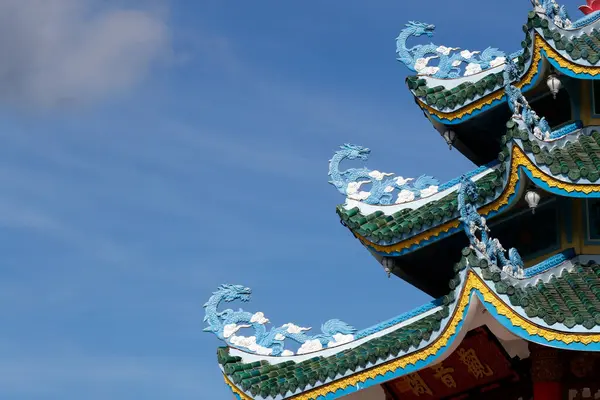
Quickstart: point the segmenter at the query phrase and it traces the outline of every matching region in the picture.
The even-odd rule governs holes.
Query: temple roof
[[[567,251],[527,270],[523,278],[515,278],[491,265],[483,255],[467,247],[460,262],[454,267],[458,274],[449,282],[451,292],[417,315],[393,326],[382,325],[374,328],[371,334],[345,345],[302,356],[284,357],[252,356],[234,349],[219,348],[218,357],[228,384],[241,399],[276,398],[314,399],[331,393],[331,399],[425,368],[456,347],[468,329],[467,315],[475,310],[474,302],[479,304],[498,322],[516,336],[541,344],[565,348],[600,351],[600,265],[589,257],[574,257],[573,251]]]
[[[453,190],[442,198],[430,201],[417,208],[403,208],[391,214],[387,211],[378,210],[366,215],[357,207],[348,209],[342,205],[337,206],[337,212],[341,219],[347,227],[360,236],[371,238],[378,243],[393,242],[401,237],[408,238],[423,231],[428,227],[433,227],[458,216],[458,209],[457,190]],[[480,203],[484,204],[496,198],[504,185],[501,172],[497,169],[490,169],[488,173],[476,181],[480,196]]]
[[[600,191],[600,133],[594,127],[580,128],[565,134],[557,134],[555,139],[544,141],[534,137],[511,119],[507,124],[506,134],[502,139],[504,146],[497,159],[498,164],[482,170],[472,177],[479,191],[477,206],[481,214],[489,218],[499,214],[510,207],[518,199],[519,183],[525,176],[547,191],[569,197],[576,197],[587,194],[594,196]],[[459,230],[457,194],[459,183],[453,184],[433,196],[404,204],[373,206],[349,199],[344,205],[337,206],[337,212],[343,222],[364,245],[379,253],[400,255],[414,250],[423,245],[440,239]]]
[[[525,37],[521,44],[522,50],[501,58],[509,57],[514,59],[520,71],[520,79],[514,84],[524,92],[533,89],[543,71],[545,61],[557,70],[568,76],[578,78],[589,78],[600,74],[600,32],[599,27],[600,13],[595,13],[584,17],[569,27],[561,26],[538,9],[529,13],[527,23],[523,27]],[[506,98],[502,89],[505,84],[502,74],[503,63],[489,67],[489,62],[476,61],[473,57],[473,65],[478,63],[488,65],[488,69],[467,76],[438,78],[434,75],[420,74],[407,77],[407,85],[415,97],[420,107],[435,119],[445,124],[453,124],[460,123],[481,112],[504,102]]]

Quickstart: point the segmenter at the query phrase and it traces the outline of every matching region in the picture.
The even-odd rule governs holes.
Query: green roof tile
[[[593,65],[597,65],[600,60],[600,31],[593,29],[590,33],[582,32],[576,37],[567,37],[563,35],[561,30],[549,28],[548,21],[536,15],[529,15],[527,24],[523,26],[523,30],[526,35],[520,46],[524,49],[522,55],[518,57],[517,66],[523,73],[526,63],[530,60],[533,42],[530,35],[530,30],[534,28],[541,30],[540,35],[558,50],[566,52],[573,62],[586,61]],[[501,71],[487,76],[475,82],[466,82],[451,90],[446,90],[442,85],[431,88],[427,86],[426,81],[418,76],[409,76],[406,81],[409,88],[413,94],[426,104],[441,111],[448,111],[459,108],[487,93],[501,89],[504,83]]]
[[[576,182],[583,180],[600,184],[600,132],[594,130],[588,134],[580,131],[562,144],[553,148],[553,143],[541,143],[531,141],[527,132],[519,129],[513,121],[508,121],[506,133],[501,140],[504,145],[498,156],[499,167],[475,182],[479,192],[478,207],[487,204],[498,196],[504,187],[505,173],[510,161],[510,148],[513,144],[513,139],[519,139],[523,149],[537,165],[548,168],[551,174]],[[457,192],[453,192],[440,199],[431,201],[415,209],[404,209],[387,216],[380,210],[365,216],[357,208],[347,209],[342,205],[338,205],[336,210],[344,225],[356,233],[377,244],[393,244],[405,240],[431,228],[438,226],[459,216],[458,209]]]
[[[395,357],[401,356],[415,349],[440,331],[441,321],[449,315],[449,305],[456,301],[455,289],[461,285],[460,272],[467,264],[479,270],[489,286],[495,289],[497,293],[506,295],[514,308],[522,308],[529,318],[538,317],[553,329],[561,329],[555,324],[563,324],[569,329],[579,326],[588,330],[600,325],[600,265],[593,263],[584,265],[578,263],[545,281],[540,281],[523,286],[511,279],[504,278],[480,259],[476,258],[472,250],[468,248],[463,251],[463,257],[457,265],[457,274],[450,282],[451,291],[444,299],[445,306],[440,310],[383,336],[372,339],[354,348],[343,350],[329,357],[317,356],[302,362],[287,361],[276,365],[271,365],[265,361],[243,364],[240,357],[231,357],[227,348],[219,348],[217,352],[218,359],[229,379],[240,388],[256,397],[269,398],[286,395],[329,380],[334,380],[343,375],[364,369],[369,364],[373,364],[387,360],[390,356]]]
[[[274,365],[263,363],[242,364],[240,357],[229,357],[227,348],[219,348],[217,352],[219,361],[223,365],[225,373],[233,383],[245,391],[264,398],[284,395],[289,391],[304,390],[308,384],[313,386],[317,383],[365,368],[370,363],[374,363],[386,359],[390,356],[396,356],[420,345],[420,343],[429,339],[433,333],[439,330],[444,313],[438,311],[402,328],[384,336],[373,339],[355,348],[346,350],[329,357],[315,357],[299,363],[290,361]],[[449,315],[447,309],[445,315]]]
[[[352,230],[363,236],[375,239],[376,241],[391,240],[400,240],[411,236],[432,226],[437,225],[458,216],[457,191],[438,200],[432,201],[416,209],[405,209],[390,215],[385,215],[381,210],[365,216],[359,212],[358,208],[346,209],[341,205],[337,207],[337,212],[344,224]],[[503,184],[500,171],[493,171],[476,182],[480,195],[479,204],[484,204],[496,196],[501,189]]]

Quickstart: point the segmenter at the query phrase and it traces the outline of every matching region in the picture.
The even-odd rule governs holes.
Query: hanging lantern
[[[388,277],[389,279],[391,276],[392,271],[394,268],[394,263],[393,259],[388,257],[384,257],[381,262]]]
[[[532,211],[533,214],[535,214],[535,210],[538,205],[540,200],[540,196],[537,192],[533,190],[529,190],[525,195],[525,199],[529,207]]]
[[[448,145],[450,150],[451,150],[456,136],[456,134],[454,131],[450,130],[445,130],[442,135]]]
[[[549,89],[552,94],[555,100],[558,93],[562,87],[562,84],[560,80],[556,74],[550,74],[548,77],[546,82]]]

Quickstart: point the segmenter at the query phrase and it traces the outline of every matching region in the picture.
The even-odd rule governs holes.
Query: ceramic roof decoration
[[[329,182],[350,199],[364,202],[368,204],[379,204],[383,205],[403,203],[430,196],[438,192],[439,181],[430,176],[423,175],[416,179],[396,176],[392,173],[387,173],[365,168],[352,168],[344,170],[340,170],[341,161],[358,159],[366,161],[370,153],[369,149],[364,147],[350,144],[343,144],[329,162]],[[367,191],[361,190],[361,187],[366,184],[371,184],[371,188]]]
[[[484,216],[493,215],[510,205],[509,199],[513,196],[525,169],[530,174],[540,176],[535,181],[551,183],[559,193],[574,193],[589,185],[600,188],[600,128],[579,129],[563,137],[548,143],[541,141],[513,120],[507,124],[506,135],[501,139],[505,144],[498,156],[498,164],[475,176],[474,182],[478,195],[476,203]],[[454,186],[439,192],[438,196],[415,207],[394,208],[392,207],[368,208],[354,202],[348,202],[336,209],[345,226],[350,229],[368,246],[378,251],[387,253],[412,248],[425,240],[429,240],[443,233],[442,238],[449,232],[458,232],[459,224],[458,190],[459,186],[458,181]]]
[[[411,70],[423,75],[427,75],[439,78],[456,78],[462,75],[467,76],[475,74],[485,69],[503,64],[506,58],[505,53],[495,48],[489,47],[482,51],[461,50],[457,48],[429,44],[407,47],[407,40],[412,37],[419,37],[425,35],[431,38],[435,29],[435,25],[412,21],[407,24],[396,39],[396,47],[397,59],[404,64]],[[435,67],[428,64],[431,60],[439,61]],[[464,65],[464,71],[461,70]]]
[[[551,0],[540,3],[528,16],[527,24],[523,26],[525,37],[521,44],[522,50],[514,52],[507,57],[515,62],[520,72],[519,76],[514,85],[525,92],[531,89],[538,79],[542,64],[548,62],[559,71],[568,76],[578,75],[595,76],[600,72],[600,30],[591,27],[600,17],[598,13],[592,13],[573,23],[565,16],[566,10]],[[447,123],[459,123],[485,110],[500,104],[505,100],[503,90],[504,84],[503,73],[504,63],[491,66],[484,64],[481,72],[468,77],[452,77],[455,79],[439,79],[434,75],[428,76],[424,75],[408,76],[407,85],[418,100],[418,104],[435,118]],[[429,65],[436,59],[431,59]]]
[[[514,248],[509,249],[508,254],[508,259],[505,255],[505,250],[497,239],[493,239],[489,234],[490,230],[485,219],[477,212],[477,208],[471,203],[477,201],[479,195],[477,187],[468,177],[461,178],[461,185],[458,194],[458,207],[460,214],[460,221],[473,249],[481,253],[481,257],[485,259],[490,265],[495,265],[507,274],[517,277],[522,277],[524,273],[523,268],[523,262],[517,250]]]
[[[600,11],[600,1],[596,0],[586,0],[586,5],[579,6],[579,10],[583,12],[586,15],[593,13],[597,11]]]
[[[291,355],[295,353],[285,347],[285,343],[288,339],[301,345],[297,353],[302,354],[318,350],[327,347],[334,347],[354,339],[355,328],[337,319],[333,319],[326,322],[321,326],[322,334],[311,336],[306,334],[311,328],[300,327],[292,323],[287,323],[279,327],[267,330],[266,325],[269,321],[262,312],[251,313],[241,310],[236,311],[229,309],[218,311],[217,309],[221,303],[236,301],[249,302],[252,289],[239,285],[224,284],[219,287],[204,306],[205,310],[205,316],[204,320],[209,326],[203,330],[214,333],[219,339],[226,341],[230,346],[244,349],[257,354],[268,355]],[[253,336],[244,336],[239,334],[245,327],[252,330]]]
[[[532,0],[520,52],[506,53],[491,46],[481,52],[435,44],[407,45],[408,41],[433,36],[434,25],[410,21],[397,38],[397,58],[415,73],[405,80],[416,102],[456,157],[457,151],[477,165],[470,171],[443,183],[429,175],[410,178],[357,165],[368,161],[370,149],[354,144],[342,144],[329,161],[328,180],[346,199],[336,209],[342,224],[374,258],[373,265],[429,294],[435,300],[383,322],[361,330],[337,319],[325,322],[318,333],[291,322],[267,329],[268,320],[263,313],[218,309],[227,302],[250,300],[249,287],[222,284],[205,305],[207,330],[226,343],[216,353],[225,381],[238,400],[330,400],[347,397],[351,400],[475,399],[498,400],[547,400],[600,398],[600,14],[594,1],[580,8],[586,15],[574,22],[565,8],[554,0]]]
[[[506,94],[508,105],[512,113],[512,120],[521,125],[529,132],[535,135],[536,139],[545,140],[550,139],[551,129],[545,117],[539,117],[536,112],[532,109],[524,95],[522,94],[521,90],[512,84],[514,80],[518,79],[519,71],[515,63],[510,59],[505,65],[503,74],[504,88]]]
[[[552,342],[554,346],[561,348],[587,347],[600,350],[600,265],[595,262],[574,258],[540,269],[537,275],[521,278],[513,278],[487,262],[486,258],[474,250],[464,248],[460,261],[455,265],[456,275],[450,282],[449,294],[438,300],[433,308],[385,329],[374,329],[372,334],[348,344],[335,353],[327,353],[323,350],[302,357],[264,358],[258,361],[230,348],[219,348],[218,360],[223,370],[226,382],[241,399],[269,399],[280,398],[317,399],[330,395],[335,398],[367,388],[386,378],[389,381],[436,363],[469,328],[466,315],[487,313],[491,317],[510,321],[504,328],[524,336],[536,343]]]

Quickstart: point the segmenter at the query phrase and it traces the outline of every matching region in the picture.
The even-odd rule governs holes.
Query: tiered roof
[[[568,251],[532,268],[524,279],[516,279],[488,264],[485,258],[473,250],[465,248],[461,260],[455,265],[456,275],[450,282],[450,293],[435,302],[432,309],[390,327],[379,326],[374,328],[374,333],[342,348],[333,354],[322,355],[318,352],[309,356],[284,358],[275,363],[267,357],[251,362],[244,361],[244,354],[224,348],[219,349],[218,357],[228,383],[241,399],[266,399],[279,397],[309,400],[333,393],[333,399],[356,391],[358,386],[363,388],[399,377],[432,364],[451,348],[470,327],[464,326],[466,315],[473,306],[471,299],[477,297],[485,309],[514,334],[530,341],[557,347],[582,348],[589,350],[600,350],[600,264],[590,259],[577,257],[568,259],[573,253]]]
[[[600,131],[593,127],[579,129],[548,142],[535,139],[513,121],[508,121],[506,134],[502,139],[504,146],[497,159],[497,164],[487,169],[474,178],[479,192],[478,207],[481,214],[489,218],[508,208],[518,191],[518,184],[524,175],[541,186],[548,186],[548,190],[567,196],[595,195],[594,191],[600,190]],[[336,209],[342,221],[366,246],[379,253],[400,255],[459,231],[459,217],[457,195],[459,185],[458,182],[434,198],[413,208],[410,203],[372,208],[351,200]]]
[[[292,398],[300,400],[333,399],[410,374],[437,363],[455,350],[468,331],[485,324],[503,327],[515,337],[546,346],[576,350],[600,351],[600,256],[576,254],[574,249],[567,249],[525,270],[517,250],[511,249],[507,260],[499,243],[488,236],[485,240],[469,237],[470,246],[463,249],[460,261],[454,265],[447,294],[428,304],[360,332],[337,320],[328,321],[322,328],[324,335],[306,336],[303,329],[290,323],[266,332],[264,314],[229,310],[216,312],[219,301],[249,300],[249,288],[229,286],[209,300],[208,328],[231,346],[218,349],[218,360],[227,382],[239,400]],[[461,213],[468,203],[473,206],[470,217],[486,219],[472,221],[471,228],[486,231],[485,221],[509,210],[522,196],[525,187],[531,183],[551,194],[569,197],[600,197],[600,128],[575,121],[554,130],[540,131],[542,124],[525,99],[520,101],[518,112],[507,122],[497,158],[458,179],[438,186],[431,177],[421,177],[420,185],[402,186],[409,180],[364,168],[341,171],[330,166],[331,183],[348,196],[345,204],[336,208],[342,222],[381,261],[404,256],[461,230]],[[577,22],[542,14],[540,6],[529,14],[521,51],[508,56],[516,59],[517,80],[511,83],[520,91],[536,90],[536,80],[547,71],[548,64],[565,75],[584,79],[600,74],[600,15],[597,11]],[[468,76],[446,79],[430,76],[408,77],[407,82],[419,105],[432,120],[448,125],[460,123],[503,102],[510,83],[505,81],[510,61]],[[347,144],[344,157],[334,157],[337,166],[343,159],[366,159],[368,149]],[[379,182],[376,201],[370,201],[369,192],[359,192],[365,179]],[[284,340],[291,337],[303,344],[296,354],[282,350]],[[235,337],[237,330],[250,326],[258,333],[253,337]],[[465,198],[467,180],[474,183],[470,200]],[[404,182],[393,186],[392,179]]]
[[[544,16],[534,11],[530,11],[527,22],[523,27],[525,37],[521,44],[522,50],[512,54],[521,72],[521,79],[515,85],[525,92],[534,87],[537,80],[543,72],[543,60],[547,60],[551,65],[565,75],[580,78],[588,78],[600,74],[600,31],[596,23],[600,18],[598,12],[583,18],[575,23],[569,28],[558,27]],[[506,100],[503,89],[505,83],[502,74],[502,65],[501,65],[467,77],[449,80],[419,75],[409,76],[406,81],[409,88],[417,100],[418,105],[436,119],[447,124],[460,123],[484,110],[497,106]]]

